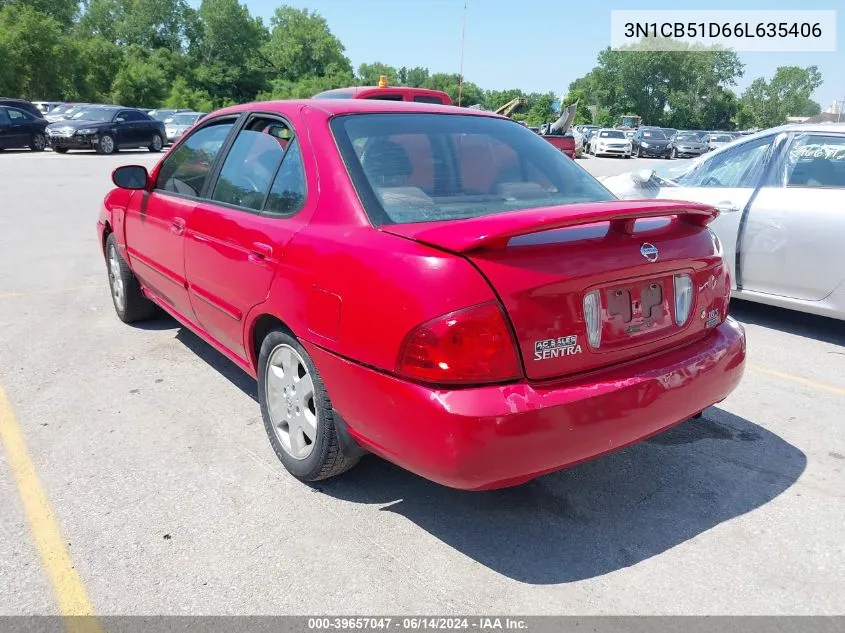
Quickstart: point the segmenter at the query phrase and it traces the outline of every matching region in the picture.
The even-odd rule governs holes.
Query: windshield
[[[104,121],[111,120],[116,112],[118,110],[99,107],[86,107],[74,112],[70,118],[72,120],[81,120]]]
[[[664,132],[659,130],[646,130],[642,132],[642,137],[645,138],[655,140],[666,140],[666,136]]]
[[[725,134],[721,134],[717,135],[711,135],[710,138],[711,142],[729,142],[733,140],[732,136]]]
[[[377,225],[464,219],[522,209],[615,199],[613,195],[584,170],[549,143],[526,128],[511,121],[470,115],[403,114],[363,114],[339,116],[331,121],[332,130],[359,195],[372,222]]]
[[[173,125],[185,126],[193,125],[196,121],[201,115],[197,114],[176,114],[164,121]]]
[[[599,137],[604,138],[617,138],[624,139],[626,135],[621,131],[608,130],[604,130],[599,133]]]
[[[685,133],[676,135],[676,140],[681,141],[694,142],[698,142],[702,139],[699,135],[691,133]]]
[[[64,114],[72,110],[78,106],[67,104],[65,105],[59,105],[55,107],[48,112],[50,114]]]
[[[164,122],[165,120],[174,115],[174,110],[160,110],[150,114],[153,119]]]

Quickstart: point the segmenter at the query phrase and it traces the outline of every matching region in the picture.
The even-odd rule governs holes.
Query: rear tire
[[[313,482],[339,475],[356,465],[361,456],[344,455],[332,406],[318,370],[307,352],[293,335],[283,330],[273,330],[265,337],[260,349],[258,367],[258,395],[264,425],[273,450],[288,472],[301,481]]]
[[[68,148],[62,147],[52,147],[53,151],[60,154],[65,154],[68,152]]]
[[[115,310],[119,319],[125,323],[131,323],[148,319],[155,315],[156,305],[143,295],[138,280],[121,255],[114,234],[110,234],[106,241],[106,262],[110,289]]]
[[[44,151],[47,145],[46,138],[44,134],[39,132],[33,135],[30,144],[30,150],[38,152]]]
[[[162,137],[158,134],[154,134],[151,143],[148,148],[150,152],[160,152],[163,147],[163,142]]]

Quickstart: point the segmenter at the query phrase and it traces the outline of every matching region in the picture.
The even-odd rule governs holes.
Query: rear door
[[[741,228],[743,215],[764,178],[772,156],[775,143],[785,141],[785,136],[779,139],[773,134],[746,142],[702,160],[697,167],[677,178],[679,187],[663,187],[658,194],[659,198],[688,200],[708,204],[719,209],[720,215],[710,225],[721,241],[734,288],[738,282],[736,271],[737,239]]]
[[[246,358],[244,322],[249,310],[266,299],[278,264],[289,242],[304,223],[304,210],[316,202],[316,196],[306,197],[306,178],[300,138],[295,135],[293,126],[286,120],[276,116],[253,114],[247,120],[235,139],[205,200],[197,206],[189,221],[185,257],[185,264],[191,303],[199,324],[220,343],[240,358]]]
[[[845,278],[845,149],[845,134],[830,132],[809,132],[796,134],[780,153],[772,182],[760,190],[749,209],[741,241],[742,289],[810,301],[824,300]]]

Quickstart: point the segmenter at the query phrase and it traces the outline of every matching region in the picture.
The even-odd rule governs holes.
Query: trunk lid
[[[639,200],[606,202],[533,209],[455,221],[382,226],[382,230],[467,257],[487,279],[508,312],[528,379],[553,379],[624,362],[696,340],[726,317],[729,286],[721,257],[706,226],[718,213],[707,205],[674,201]],[[675,297],[674,276],[689,275],[692,281],[692,304],[689,318],[681,325],[675,323]],[[584,307],[585,294],[598,293],[600,341],[597,347],[590,346]]]

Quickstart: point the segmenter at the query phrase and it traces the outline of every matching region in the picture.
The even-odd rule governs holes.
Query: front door
[[[32,117],[23,111],[16,108],[8,107],[7,112],[10,121],[9,136],[11,142],[10,147],[23,147],[29,144],[30,140],[30,121]]]
[[[796,133],[790,145],[782,151],[776,176],[772,184],[761,189],[749,210],[741,245],[743,290],[777,295],[801,300],[818,301],[828,296],[845,278],[843,239],[845,230],[845,134],[829,132]]]
[[[198,205],[189,222],[186,246],[186,269],[192,306],[201,327],[235,355],[243,359],[247,357],[244,336],[244,320],[250,310],[267,298],[275,272],[289,242],[303,224],[303,214],[298,214],[306,202],[305,174],[299,143],[289,123],[271,116],[253,115],[240,131],[225,159],[207,200]]]
[[[125,241],[130,264],[142,283],[178,315],[189,321],[195,320],[188,296],[184,260],[186,227],[203,193],[216,159],[235,122],[234,117],[210,122],[195,131],[177,150],[167,156],[153,174],[156,187],[151,191],[139,192],[125,212]]]
[[[14,138],[11,123],[6,108],[0,106],[0,148],[14,147]]]
[[[658,194],[659,198],[689,200],[711,205],[719,209],[720,215],[709,225],[722,243],[725,262],[731,275],[732,287],[736,288],[741,281],[737,277],[736,263],[737,239],[741,226],[744,211],[751,201],[766,172],[776,139],[775,134],[749,141],[725,151],[706,158],[676,179],[680,187],[663,187]]]

